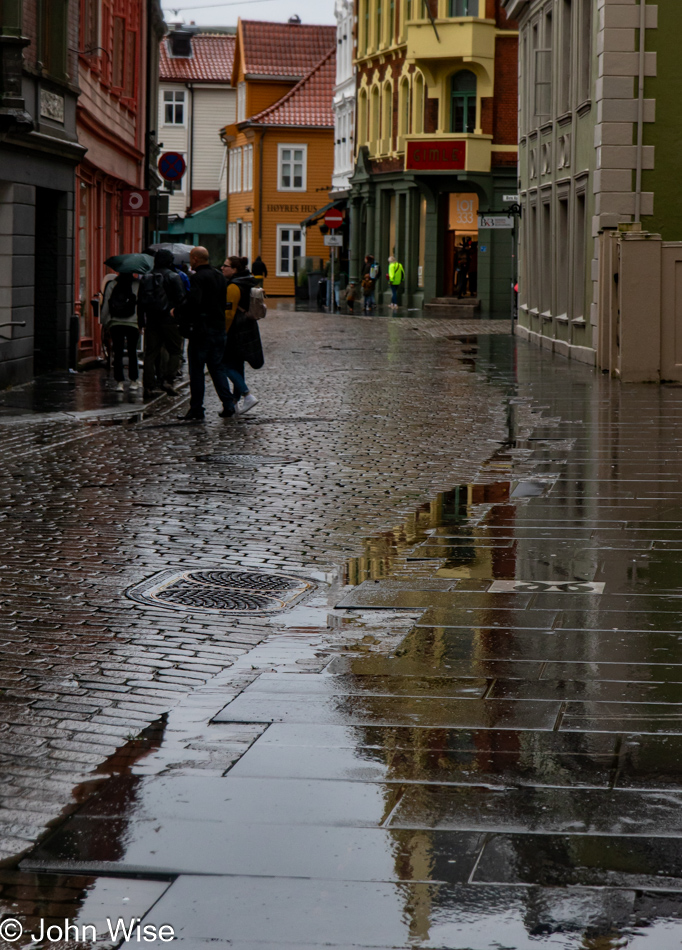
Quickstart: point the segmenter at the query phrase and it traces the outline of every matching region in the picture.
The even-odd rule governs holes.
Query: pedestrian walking
[[[391,302],[389,305],[390,309],[398,310],[398,294],[400,287],[403,282],[405,275],[403,266],[396,259],[392,254],[388,260],[389,264],[387,277],[391,290]]]
[[[364,257],[364,261],[361,275],[362,279],[363,307],[364,312],[369,312],[376,307],[375,292],[376,282],[379,276],[379,266],[372,255],[368,254]]]
[[[216,392],[223,405],[220,416],[224,418],[234,416],[234,406],[228,380],[222,365],[226,339],[225,320],[227,281],[223,274],[209,265],[209,253],[203,246],[192,247],[190,254],[190,267],[194,272],[190,278],[190,291],[183,302],[172,315],[177,316],[182,334],[189,339],[188,356],[190,384],[190,408],[183,418],[188,421],[204,421],[205,367],[209,370]]]
[[[161,249],[155,253],[153,270],[143,278],[140,284],[139,304],[140,324],[145,328],[143,384],[145,398],[151,398],[163,390],[172,396],[178,395],[173,384],[179,368],[182,351],[182,337],[177,319],[173,314],[182,304],[186,295],[184,282],[174,268],[173,255],[169,250]]]
[[[456,260],[456,296],[461,299],[466,293],[469,265],[469,258],[468,249],[464,240],[457,251]]]
[[[225,261],[221,269],[228,282],[227,294],[228,310],[226,314],[227,338],[223,358],[222,367],[233,386],[233,397],[236,414],[242,414],[248,411],[258,403],[258,399],[250,391],[245,379],[245,356],[241,345],[242,333],[238,331],[240,322],[245,317],[250,320],[251,290],[258,285],[254,275],[248,271],[248,258],[230,255]]]
[[[345,295],[346,304],[348,312],[353,313],[355,300],[357,295],[356,286],[354,282],[350,282],[346,290]]]
[[[138,298],[140,282],[133,274],[122,273],[107,282],[103,294],[100,317],[103,330],[110,336],[113,353],[113,368],[117,391],[124,391],[124,372],[123,363],[125,351],[128,355],[128,375],[130,382],[130,390],[135,391],[139,388],[137,356],[137,346],[139,338],[138,315]]]
[[[263,287],[264,280],[268,275],[267,265],[264,263],[259,254],[253,262],[251,269],[251,272],[257,286]]]

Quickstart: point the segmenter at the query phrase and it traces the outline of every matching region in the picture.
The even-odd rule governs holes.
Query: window
[[[358,146],[361,147],[367,144],[368,138],[368,134],[367,130],[368,124],[368,99],[366,89],[361,89],[358,96]]]
[[[122,89],[124,81],[124,65],[125,23],[124,17],[115,16],[113,23],[112,72],[112,85],[117,88]]]
[[[163,91],[164,115],[164,125],[173,125],[184,126],[185,122],[185,91]]]
[[[399,88],[398,125],[398,133],[401,138],[409,133],[409,113],[410,109],[409,88],[409,80],[405,77],[401,82]],[[399,148],[403,147],[402,140]]]
[[[236,222],[232,222],[228,224],[227,245],[227,256],[237,255],[238,251],[238,226]]]
[[[413,84],[413,104],[412,133],[419,134],[424,131],[424,124],[423,120],[424,116],[424,83],[422,73],[416,73]]]
[[[133,31],[126,31],[125,61],[125,71],[123,92],[125,97],[134,98],[136,89],[137,43],[137,34]]]
[[[468,70],[463,70],[453,75],[451,83],[451,131],[457,133],[474,133],[476,126],[476,114],[477,104],[476,89],[477,83],[475,74]]]
[[[568,314],[569,280],[568,264],[569,258],[569,210],[568,197],[559,199],[557,207],[558,211],[557,244],[557,314],[564,316]]]
[[[67,79],[67,46],[71,45],[68,41],[68,0],[51,0],[42,6],[39,37],[40,41],[40,59],[46,71],[55,78]],[[5,14],[5,18],[10,18],[9,14]]]
[[[242,246],[240,252],[240,256],[246,257],[250,264],[252,257],[252,222],[244,222],[242,226]]]
[[[584,319],[586,290],[585,285],[586,251],[586,196],[584,192],[576,195],[575,214],[573,271],[574,277],[573,312],[573,319]]]
[[[243,150],[243,189],[245,192],[249,192],[253,190],[253,145],[246,145]]]
[[[572,23],[573,19],[572,0],[562,0],[561,17],[560,55],[559,72],[560,81],[559,96],[559,114],[565,113],[571,109],[571,76],[572,54]]]
[[[578,88],[578,102],[582,103],[590,99],[592,56],[592,19],[593,15],[592,0],[581,0],[580,15],[580,43],[578,52],[579,56],[579,66],[577,74]]]
[[[86,54],[93,50],[93,56],[98,56],[100,51],[94,49],[100,45],[100,32],[101,0],[84,0],[81,6],[81,47]]]
[[[393,104],[393,91],[391,83],[385,83],[382,92],[381,147],[382,152],[387,153],[391,151],[392,147],[392,134]]]
[[[243,122],[246,118],[246,82],[239,82],[237,89],[237,122]]]
[[[478,6],[479,0],[449,0],[449,4],[450,8],[449,13],[449,17],[455,17],[476,16],[478,12],[477,8]]]
[[[228,192],[235,193],[242,191],[242,148],[234,148],[229,151],[229,175]]]
[[[369,124],[370,122],[369,137],[370,151],[375,153],[379,146],[380,128],[380,98],[378,86],[374,86],[371,91],[370,102],[370,113]]]
[[[375,23],[374,48],[378,48],[382,42],[382,31],[383,25],[382,4],[382,0],[376,0],[375,15]]]
[[[306,170],[307,146],[278,145],[278,191],[306,191]]]
[[[277,230],[277,276],[294,276],[294,258],[305,255],[305,234],[299,225],[278,225]]]

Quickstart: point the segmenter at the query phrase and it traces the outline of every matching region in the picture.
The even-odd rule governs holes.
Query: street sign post
[[[178,182],[183,176],[186,170],[186,163],[184,158],[179,152],[166,152],[161,155],[158,162],[158,167],[159,173],[163,179],[169,182]]]
[[[331,209],[324,215],[324,222],[327,227],[332,230],[335,230],[341,226],[343,222],[343,216],[342,212],[336,209]]]
[[[518,203],[519,199],[519,195],[503,195],[502,200],[504,201],[502,202]]]
[[[150,203],[149,190],[126,189],[122,193],[122,212],[124,216],[145,217],[149,215]]]

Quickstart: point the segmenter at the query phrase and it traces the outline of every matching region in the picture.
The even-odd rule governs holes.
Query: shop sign
[[[409,141],[407,144],[405,168],[413,170],[461,170],[465,168],[466,150],[466,141],[455,141],[445,142],[441,140],[426,141]]]
[[[150,201],[149,190],[133,190],[131,189],[122,191],[122,211],[124,216],[131,216],[144,217],[149,215]]]
[[[488,215],[479,213],[478,226],[478,230],[510,229],[514,229],[514,217],[510,215]]]

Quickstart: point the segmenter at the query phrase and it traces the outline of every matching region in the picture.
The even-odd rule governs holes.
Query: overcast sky
[[[163,9],[167,20],[176,9],[187,24],[193,21],[198,25],[204,26],[217,25],[236,25],[238,18],[265,20],[284,22],[294,14],[298,14],[304,23],[319,23],[334,24],[334,0],[245,0],[239,3],[230,2],[218,3],[214,0],[207,0],[204,4],[198,0],[162,0]]]

